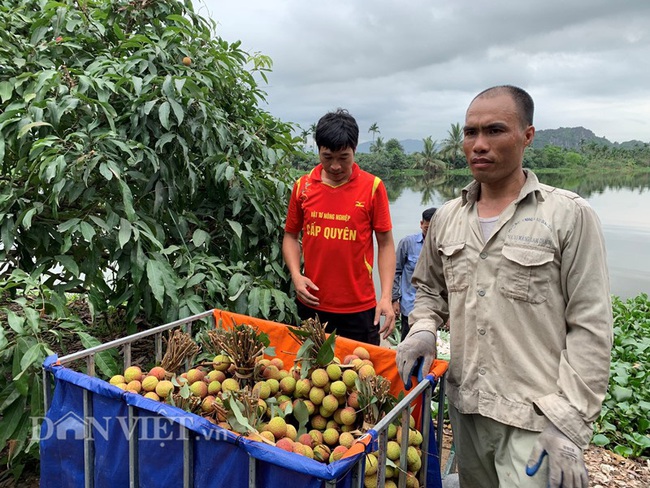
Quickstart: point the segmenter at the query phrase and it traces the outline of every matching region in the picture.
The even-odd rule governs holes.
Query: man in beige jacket
[[[398,349],[397,366],[405,381],[419,357],[424,357],[425,372],[435,354],[435,330],[450,318],[451,352],[447,389],[461,487],[588,487],[588,478],[582,453],[592,437],[592,422],[598,417],[608,384],[613,320],[604,242],[599,220],[586,201],[574,193],[541,184],[533,173],[522,168],[524,149],[534,141],[533,100],[524,90],[511,86],[497,86],[479,93],[468,107],[464,129],[464,152],[475,180],[463,190],[462,196],[445,204],[435,214],[412,280],[417,290],[414,308],[409,318],[411,330]]]

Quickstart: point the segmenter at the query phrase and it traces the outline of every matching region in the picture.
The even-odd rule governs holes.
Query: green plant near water
[[[650,301],[645,293],[623,302],[619,297],[613,297],[614,325],[614,343],[612,355],[609,389],[605,399],[600,417],[595,427],[595,435],[592,442],[597,445],[604,446],[623,456],[630,457],[650,456]]]

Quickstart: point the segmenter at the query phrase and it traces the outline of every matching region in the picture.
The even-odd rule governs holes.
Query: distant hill
[[[629,148],[640,145],[644,145],[644,142],[635,140],[628,141],[621,143],[616,142],[612,143],[607,138],[596,136],[591,130],[581,127],[564,128],[540,130],[536,131],[533,146],[535,148],[542,148],[547,145],[553,145],[575,150],[580,149],[581,145],[593,143],[610,147],[621,148]]]
[[[592,142],[610,147],[621,148],[632,148],[636,146],[643,146],[646,142],[635,140],[626,141],[622,143],[614,142],[610,142],[607,138],[597,136],[590,130],[583,127],[577,127],[567,128],[564,127],[556,129],[552,129],[536,130],[533,147],[538,149],[550,144],[568,149],[579,150],[582,143],[587,144]],[[399,140],[402,145],[406,154],[410,154],[422,151],[424,141],[415,139]],[[357,152],[364,153],[369,153],[372,142],[368,141],[361,144],[357,147]],[[388,139],[384,138],[384,142]]]

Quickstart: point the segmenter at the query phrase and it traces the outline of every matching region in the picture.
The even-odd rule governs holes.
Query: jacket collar
[[[516,204],[525,198],[530,194],[534,193],[539,201],[545,201],[541,189],[541,185],[536,175],[528,169],[523,169],[526,179],[525,183],[521,190],[516,200]],[[463,188],[461,197],[463,205],[469,204],[471,205],[475,204],[479,197],[480,191],[480,183],[474,179],[470,184]]]

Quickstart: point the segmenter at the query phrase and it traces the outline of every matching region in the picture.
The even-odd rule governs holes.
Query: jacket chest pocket
[[[413,272],[418,261],[418,255],[414,255],[410,254],[406,259],[406,261],[404,265],[404,269],[410,273],[412,275]]]
[[[536,304],[542,303],[547,300],[550,282],[552,278],[552,265],[555,253],[550,249],[541,249],[506,246],[502,250],[503,259],[497,274],[497,278],[499,290],[504,296],[518,300]]]
[[[448,291],[451,292],[459,292],[468,288],[468,264],[466,254],[464,251],[466,246],[466,242],[457,242],[448,244],[439,244],[438,252],[441,256],[443,265],[443,270]]]

